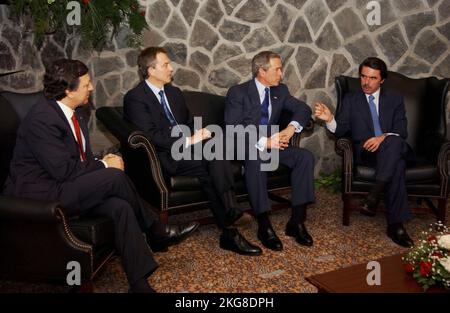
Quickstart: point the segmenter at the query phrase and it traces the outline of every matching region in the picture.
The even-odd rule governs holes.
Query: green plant
[[[315,184],[316,188],[321,188],[319,187],[325,188],[330,190],[334,193],[338,193],[341,192],[341,171],[342,171],[341,167],[337,167],[334,171],[328,174],[321,172],[320,171],[319,178],[315,180]]]
[[[131,31],[127,41],[130,46],[135,46],[139,44],[141,35],[143,30],[148,27],[145,18],[145,11],[141,10],[139,6],[138,0],[83,0],[77,1],[80,5],[80,11],[79,13],[80,21],[79,25],[68,25],[67,19],[71,6],[67,7],[69,0],[16,0],[11,5],[13,14],[31,19],[36,42],[41,43],[45,34],[59,32],[69,33],[73,31],[81,35],[82,39],[95,50],[101,51],[107,42],[117,35],[119,28],[125,26],[122,24],[127,23]]]

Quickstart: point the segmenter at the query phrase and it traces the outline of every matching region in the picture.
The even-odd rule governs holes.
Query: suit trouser
[[[279,151],[279,162],[291,169],[291,175],[292,195],[291,200],[292,206],[304,205],[315,201],[314,186],[314,158],[311,152],[305,149],[291,146],[287,148]],[[246,160],[244,164],[246,184],[251,205],[256,214],[267,212],[270,208],[267,187],[267,171],[261,171],[262,162],[258,155],[258,160]]]
[[[223,229],[226,225],[226,211],[220,198],[221,194],[233,187],[233,180],[231,171],[231,167],[228,161],[215,160],[207,162],[207,165],[205,163],[199,160],[181,160],[177,162],[177,166],[175,175],[184,176],[193,176],[198,178],[201,184],[201,187],[203,192],[211,203],[211,209],[214,217],[219,228]],[[206,171],[206,165],[209,168],[210,172]]]
[[[124,269],[130,284],[148,276],[158,267],[153,255],[144,238],[143,231],[152,237],[161,238],[165,236],[156,214],[147,208],[137,193],[132,183],[123,171],[112,168],[105,168],[78,177],[72,181],[62,184],[60,195],[60,200],[68,215],[82,215],[87,214],[107,216],[113,220],[115,231],[115,245],[118,252],[122,257]],[[70,203],[68,193],[78,193],[78,203]]]
[[[381,144],[378,152],[372,153],[365,151],[360,152],[362,164],[376,168],[376,180],[385,182],[385,202],[388,213],[388,223],[390,224],[402,222],[410,218],[410,211],[408,204],[406,185],[405,179],[406,163],[408,152],[408,147],[406,143],[401,137],[395,136],[388,136]]]

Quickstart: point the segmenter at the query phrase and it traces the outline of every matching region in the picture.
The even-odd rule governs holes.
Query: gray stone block
[[[187,48],[185,44],[183,43],[177,43],[169,42],[164,45],[164,49],[165,48],[170,59],[174,62],[181,65],[186,65],[187,55]]]
[[[213,60],[215,65],[219,64],[229,59],[242,53],[243,52],[241,48],[237,45],[221,44],[220,47],[219,45],[213,55]]]
[[[291,57],[295,50],[294,48],[288,45],[281,45],[283,46],[279,46],[271,50],[274,51],[272,52],[278,53],[281,57],[283,63],[287,63],[289,62],[289,58]]]
[[[151,27],[148,28],[150,29],[148,29],[143,32],[142,41],[142,46],[145,47],[154,46],[158,46],[165,41],[165,38],[162,36],[155,30]]]
[[[322,0],[317,0],[310,2],[310,3],[305,9],[305,15],[312,29],[314,34],[316,34],[319,29],[322,25],[329,13],[329,11],[327,7]]]
[[[403,23],[410,43],[413,43],[417,34],[424,28],[427,26],[435,24],[436,20],[435,14],[432,10],[427,12],[422,12],[417,14],[409,15],[403,19]]]
[[[417,41],[416,46],[413,52],[431,64],[433,64],[439,57],[439,56],[446,52],[448,48],[446,44],[442,40],[436,36],[434,32],[430,30],[426,30],[420,34],[420,36]]]
[[[296,21],[289,37],[289,42],[298,44],[301,43],[311,43],[312,41],[311,35],[304,19],[301,15]]]
[[[308,78],[305,84],[305,88],[308,89],[325,88],[325,84],[327,71],[327,64],[326,60],[322,59],[319,64],[312,72]]]
[[[261,47],[267,47],[272,45],[276,43],[276,41],[274,38],[267,29],[268,28],[263,27],[261,28],[256,29],[251,33],[250,37],[243,42],[244,47],[247,53],[248,52],[252,52],[261,49]]]
[[[287,31],[291,23],[294,13],[285,6],[279,3],[276,8],[274,13],[268,23],[270,28],[277,36],[281,42],[285,39]]]
[[[129,67],[133,67],[137,66],[137,61],[139,53],[138,50],[134,49],[129,51],[128,51],[125,56],[127,65]]]
[[[150,25],[152,25],[159,28],[160,27],[164,26],[169,16],[171,11],[169,5],[164,1],[166,0],[158,0],[149,6],[147,12],[148,10],[148,17],[147,21],[149,21]]]
[[[235,8],[242,0],[222,0],[222,2],[225,8],[226,13],[229,15],[231,15],[231,14]]]
[[[430,66],[423,62],[412,57],[408,56],[404,61],[402,65],[399,67],[397,71],[407,76],[414,76],[416,75],[428,73],[430,70]]]
[[[189,65],[193,68],[200,72],[201,74],[205,74],[207,71],[209,64],[210,66],[211,61],[208,55],[204,54],[199,51],[197,51],[192,54],[191,53]]]
[[[137,73],[137,71],[133,72],[131,71],[127,71],[123,73],[122,78],[122,89],[125,91],[127,91],[136,86],[138,81],[139,81],[139,76]]]
[[[22,42],[21,51],[21,59],[22,57],[21,64],[22,68],[28,66],[32,68],[35,71],[43,70],[43,66],[42,65],[41,60],[35,46],[30,43],[31,42],[27,40]],[[1,51],[0,53],[0,60],[4,58],[1,55]]]
[[[229,40],[229,41],[240,42],[250,31],[250,27],[246,25],[229,20],[225,19],[219,28],[219,32],[223,38]]]
[[[121,58],[117,56],[113,56],[115,57],[95,57],[92,59],[94,74],[96,78],[97,78],[109,73],[122,70],[125,66],[125,65]]]
[[[324,50],[329,51],[337,49],[341,44],[341,41],[338,36],[336,32],[332,23],[327,23],[320,34],[315,43],[318,47]]]
[[[66,57],[65,52],[61,50],[58,46],[51,41],[50,40],[46,40],[46,44],[45,42],[43,49],[41,51],[41,58],[43,63],[46,68],[51,65],[51,63],[55,60]]]
[[[198,2],[195,0],[183,0],[183,2],[181,6],[181,10],[180,10],[184,17],[186,21],[189,25],[192,25],[192,23],[195,17],[195,15],[199,6]]]
[[[22,34],[18,31],[9,25],[5,25],[2,31],[1,36],[4,40],[8,41],[16,53],[18,52],[19,46],[22,39]]]
[[[336,24],[339,31],[344,39],[344,40],[349,37],[355,35],[364,30],[364,26],[361,21],[357,14],[354,12],[352,8],[346,8],[337,14],[334,18]]]
[[[174,83],[178,86],[188,86],[197,89],[199,85],[200,81],[200,79],[198,75],[193,71],[185,69],[178,69],[175,74],[174,77]]]
[[[235,74],[229,70],[225,68],[218,68],[220,69],[213,70],[210,74],[208,78],[208,81],[213,85],[222,88],[229,88],[234,85],[238,84],[240,82],[240,78]]]
[[[359,64],[367,57],[376,55],[376,51],[372,42],[372,41],[369,36],[365,35],[362,36],[362,37],[346,45],[345,46],[346,50],[352,55],[353,61],[357,64]]]
[[[218,39],[218,35],[215,33],[213,29],[204,22],[200,20],[196,20],[190,39],[190,46],[195,47],[199,47],[199,46],[203,47],[208,50],[212,50],[217,43]]]
[[[301,87],[301,83],[299,78],[295,71],[295,69],[293,65],[289,63],[289,64],[284,63],[284,69],[285,67],[283,81],[288,87],[291,94],[295,94],[300,88]]]
[[[245,77],[251,74],[251,58],[245,58],[244,56],[230,61],[226,62],[229,66],[229,67],[236,71],[243,77]]]
[[[334,12],[335,11],[336,11],[344,5],[347,1],[348,0],[326,0],[326,2],[330,10]]]
[[[266,20],[269,14],[269,11],[265,5],[261,0],[248,0],[238,11],[235,16],[238,18],[247,22],[256,23],[260,23]]]
[[[330,86],[334,85],[334,81],[336,76],[343,75],[350,67],[351,66],[347,59],[344,55],[340,54],[334,54],[333,56],[329,74],[328,82],[328,86]]]
[[[398,25],[394,25],[379,35],[377,36],[377,40],[381,49],[388,59],[391,64],[396,63],[404,54],[408,50],[408,46],[405,41]]]
[[[101,81],[98,81],[95,88],[93,92],[94,104],[95,108],[103,107],[108,105],[108,97]]]
[[[167,25],[164,30],[164,32],[168,38],[171,38],[186,39],[187,35],[187,29],[182,19],[177,12],[174,12],[172,16],[172,17]]]
[[[446,37],[449,42],[450,40],[450,22],[447,23],[439,27],[438,28],[439,32]]]
[[[441,78],[450,78],[450,55],[446,55],[448,56],[440,63],[436,66],[434,71],[433,74]]]
[[[212,25],[216,27],[223,15],[223,13],[220,8],[220,6],[218,0],[207,0],[200,9],[199,14],[199,15],[207,21]]]
[[[380,25],[368,25],[366,19],[369,13],[373,11],[366,9],[366,5],[371,1],[369,0],[356,0],[357,5],[365,22],[368,26],[370,31],[374,31],[381,27],[385,26],[392,22],[396,20],[396,14],[394,9],[391,4],[390,0],[380,0],[376,1],[380,4],[381,22]]]
[[[296,8],[300,10],[306,2],[308,0],[284,0],[284,2],[285,2],[292,5]]]
[[[119,75],[112,75],[110,76],[105,78],[103,82],[107,93],[109,96],[113,96],[116,92],[120,90],[121,86],[121,76]]]
[[[450,5],[448,2],[448,0],[443,0],[439,6],[438,10],[439,14],[439,21],[443,21],[449,17],[450,17]]]
[[[9,86],[14,90],[27,89],[31,88],[36,87],[37,82],[36,81],[36,77],[33,72],[25,72],[23,73],[17,73],[9,77],[10,81]],[[41,82],[38,83],[41,84]]]
[[[421,0],[396,0],[392,2],[392,3],[396,9],[400,11],[401,13],[405,13],[416,10],[416,9],[423,8],[424,6]]]
[[[295,57],[297,65],[298,68],[301,76],[305,77],[316,61],[318,57],[318,54],[316,53],[311,49],[307,47],[305,47],[299,46]]]

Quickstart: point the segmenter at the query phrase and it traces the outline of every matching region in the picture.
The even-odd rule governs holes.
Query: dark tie
[[[175,118],[169,109],[164,96],[164,91],[162,90],[159,91],[160,98],[160,102],[166,116],[172,126],[178,125],[177,124],[177,122]]]
[[[265,90],[265,96],[263,101],[261,105],[261,114],[260,125],[267,125],[269,120],[269,88],[266,87]]]
[[[369,105],[372,119],[373,123],[375,136],[380,136],[382,133],[378,115],[376,110],[376,106],[374,101],[374,97],[375,96],[371,95],[369,97]]]
[[[77,142],[80,153],[81,159],[82,161],[86,161],[86,154],[84,150],[83,145],[81,134],[81,132],[77,117],[76,116],[74,112],[71,119],[73,123],[76,137]]]

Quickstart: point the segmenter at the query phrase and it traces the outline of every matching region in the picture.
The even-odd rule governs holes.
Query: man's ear
[[[380,84],[382,84],[386,81],[385,80],[386,79],[381,80]]]
[[[70,90],[69,89],[65,89],[65,93],[66,97],[72,98],[71,97],[72,95]]]

